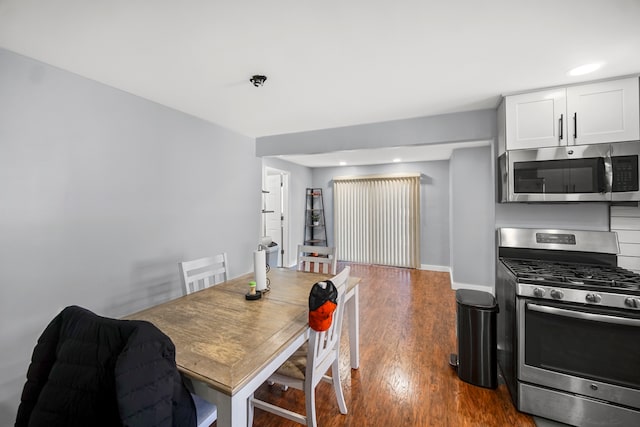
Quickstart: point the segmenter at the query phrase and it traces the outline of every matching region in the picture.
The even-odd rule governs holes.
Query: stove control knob
[[[640,299],[628,297],[628,298],[625,299],[625,305],[632,308],[640,308]]]
[[[542,288],[534,288],[533,293],[534,296],[540,298],[544,297],[545,293],[545,290]]]
[[[601,297],[599,294],[588,293],[585,297],[585,300],[590,303],[600,303],[602,298]]]
[[[550,296],[554,299],[561,299],[564,297],[564,293],[560,290],[552,289],[550,293]]]

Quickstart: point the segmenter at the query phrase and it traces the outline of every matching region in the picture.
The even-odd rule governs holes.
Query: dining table
[[[177,369],[185,376],[190,379],[196,394],[218,407],[217,427],[247,426],[248,400],[256,389],[272,375],[309,337],[308,314],[308,297],[313,284],[332,278],[330,274],[304,272],[286,268],[273,268],[267,273],[268,289],[258,300],[248,300],[245,295],[249,292],[249,282],[254,280],[254,273],[249,273],[196,292],[189,294],[129,315],[125,319],[150,321],[169,337],[175,345]],[[351,369],[359,368],[359,343],[358,298],[360,278],[350,275],[345,293],[345,309],[348,322],[349,348]]]

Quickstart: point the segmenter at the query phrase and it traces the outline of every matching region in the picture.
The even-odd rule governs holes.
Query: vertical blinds
[[[334,229],[337,252],[339,259],[346,261],[415,268],[419,268],[420,174],[405,174],[361,177],[334,177]]]

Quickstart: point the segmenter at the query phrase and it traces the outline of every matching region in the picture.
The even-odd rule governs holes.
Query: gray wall
[[[396,146],[423,145],[441,143],[493,141],[496,136],[496,110],[479,110],[460,113],[385,122],[256,138],[256,153],[260,156],[327,152],[339,150]],[[449,219],[453,214],[445,204],[451,205],[447,199],[454,194],[448,178],[444,178],[442,174],[427,170],[427,183],[423,188],[424,211],[421,247],[421,262],[426,266],[438,268],[452,266],[450,257],[456,255],[451,249],[452,239],[450,233]],[[330,190],[329,181],[333,175],[366,174],[378,169],[372,168],[347,168],[313,169],[313,184]],[[481,163],[485,169],[482,175],[486,187],[493,186],[492,163]],[[473,250],[480,251],[493,244],[493,238],[489,241],[468,240],[467,246]],[[493,271],[482,276],[476,276],[471,283],[483,286],[492,281]],[[457,213],[459,221],[466,217],[472,222],[475,216],[474,209],[466,209]],[[482,201],[482,209],[489,209],[493,212],[494,196]],[[330,241],[333,237],[331,212],[327,212],[329,225]],[[442,206],[429,206],[429,202],[446,201]],[[432,172],[436,177],[430,185],[428,181]],[[384,168],[389,169],[406,166],[390,165]],[[493,234],[493,222],[488,228]],[[460,260],[459,266],[465,265],[464,260]],[[461,187],[454,190],[460,192]],[[495,257],[491,264],[495,265]]]
[[[496,110],[478,110],[468,112],[390,121],[337,128],[263,137],[257,138],[256,152],[257,156],[269,156],[285,154],[310,154],[353,149],[432,144],[440,143],[478,141],[492,140],[496,135]]]
[[[481,110],[461,113],[361,125],[257,138],[256,153],[262,155],[312,153],[339,150],[393,146],[421,145],[439,143],[493,141],[496,135],[496,112],[492,110]],[[493,163],[491,159],[491,146],[482,149],[490,154],[481,159],[481,163],[464,171],[465,166],[456,169],[459,173],[465,173],[468,179],[479,180],[478,187],[491,192],[486,199],[481,194],[467,194],[478,189],[472,186],[470,191],[462,185],[467,180],[463,179],[457,181],[460,185],[453,186],[454,175],[449,162],[423,162],[426,177],[423,187],[423,206],[421,246],[421,263],[428,268],[462,268],[469,265],[465,257],[485,250],[493,245],[493,235],[494,223],[485,221],[490,238],[479,234],[480,239],[467,240],[465,248],[458,246],[454,249],[453,244],[459,237],[458,233],[454,235],[449,222],[451,217],[461,222],[477,220],[476,210],[490,211],[492,221],[494,208],[493,185]],[[365,174],[415,170],[415,165],[404,164],[372,167],[313,169],[313,185],[325,188],[327,196],[326,207],[332,209],[330,180],[335,175]],[[461,282],[470,286],[492,286],[495,257],[491,251],[492,261],[468,282]],[[449,197],[461,200],[469,199],[481,205],[470,208],[470,204],[453,203]],[[327,211],[329,241],[333,240],[332,225],[332,212]],[[473,158],[478,151],[472,151],[468,157],[460,154],[460,158]],[[469,279],[466,273],[461,272],[460,277],[465,280]],[[457,278],[456,271],[452,271],[452,279]],[[466,153],[466,149],[460,149],[459,153]],[[472,177],[476,170],[482,172]],[[460,258],[454,263],[453,256]],[[462,207],[461,211],[451,211]]]
[[[260,156],[273,156],[287,154],[307,154],[352,149],[462,142],[492,141],[496,135],[496,110],[480,110],[467,112],[384,122],[256,138],[256,153]],[[428,266],[438,267],[445,266],[449,263],[450,242],[448,216],[448,209],[443,206],[429,206],[429,202],[447,199],[449,191],[447,178],[443,178],[441,169],[427,170],[426,185],[423,185],[425,214],[422,218],[423,226],[421,262]],[[319,169],[313,171],[313,179],[314,185],[329,189],[332,170]],[[353,169],[355,174],[368,174],[367,170],[379,170],[373,167]],[[335,173],[341,175],[350,175],[349,168],[337,168]],[[327,212],[329,224],[330,242],[332,239],[332,215]],[[432,183],[429,183],[429,177],[434,174]],[[471,218],[474,212],[466,212]],[[398,165],[385,167],[392,169]],[[493,198],[486,203],[493,203]]]
[[[290,201],[289,205],[290,217],[290,246],[288,265],[295,264],[295,247],[304,240],[305,189],[309,187],[323,188],[328,237],[330,244],[334,244],[333,225],[333,177],[347,175],[365,175],[402,172],[418,172],[423,174],[421,181],[421,263],[425,268],[438,269],[449,269],[449,161],[418,162],[370,166],[356,166],[329,168],[308,168],[275,158],[263,157],[263,166],[286,171],[290,173]]]
[[[0,425],[12,425],[30,354],[39,334],[59,309],[72,304],[80,304],[103,315],[117,317],[180,295],[176,262],[223,251],[229,252],[231,277],[253,270],[250,253],[255,249],[260,233],[261,167],[260,156],[435,143],[492,140],[496,135],[495,110],[486,110],[260,138],[256,141],[215,125],[0,49],[0,325]],[[483,286],[490,283],[491,274],[483,267],[495,265],[495,259],[486,260],[475,276],[466,266],[483,260],[493,241],[484,231],[465,241],[457,231],[446,240],[444,231],[475,222],[484,229],[494,200],[465,190],[469,177],[482,181],[468,187],[485,190],[494,182],[493,163],[488,166],[485,151],[458,151],[449,163],[449,194],[445,189],[444,164],[428,163],[426,175],[434,180],[423,187],[426,215],[422,218],[427,245],[422,254],[423,261],[432,265],[451,264],[454,281]],[[495,224],[512,225],[542,222],[558,226],[599,229],[608,227],[608,209],[600,203],[586,206],[497,205]],[[327,171],[315,171],[267,158],[264,164],[291,171],[291,245],[302,241],[304,200],[304,187],[327,184]],[[427,205],[438,201],[450,206],[447,216],[444,208]],[[442,250],[428,244],[430,238],[441,240]],[[451,203],[443,203],[450,193]]]
[[[255,155],[255,140],[131,95],[0,49],[0,326],[0,426],[12,425],[29,361],[36,340],[49,321],[64,307],[75,303],[107,316],[121,316],[181,295],[177,265],[178,261],[228,251],[231,277],[253,270],[251,254],[260,236],[261,162]]]
[[[493,162],[492,146],[454,150],[450,160],[451,198],[451,278],[453,288],[466,288],[481,287],[488,288],[483,290],[493,291],[494,286],[495,254],[495,237],[494,226],[495,220],[494,203],[495,199],[492,168]]]
[[[302,244],[304,238],[305,194],[306,188],[312,187],[312,169],[275,158],[264,157],[263,160],[263,166],[286,171],[289,175],[289,240],[288,245],[289,251],[284,256],[284,265],[294,266],[297,259],[296,249],[298,244]]]
[[[479,288],[493,293],[495,278],[496,252],[496,228],[503,227],[555,228],[605,230],[609,230],[609,205],[605,203],[539,204],[513,203],[504,204],[494,203],[496,199],[495,158],[495,146],[455,149],[450,160],[451,194],[451,231],[450,235],[451,257],[451,279],[453,288]]]
[[[313,168],[313,186],[323,188],[327,225],[328,238],[331,245],[335,244],[333,229],[333,177],[352,175],[356,176],[406,172],[416,172],[422,174],[421,183],[421,221],[420,263],[427,269],[447,270],[449,266],[449,161],[418,162],[365,166],[350,166],[331,168]]]
[[[354,149],[443,143],[488,141],[486,147],[458,149],[448,163],[449,175],[449,188],[445,190],[438,185],[446,181],[442,178],[434,179],[432,192],[424,195],[423,233],[421,260],[426,265],[445,265],[447,261],[452,271],[453,287],[476,287],[493,289],[495,273],[495,228],[504,226],[609,229],[608,205],[597,203],[554,205],[504,204],[495,204],[495,140],[497,136],[496,110],[481,110],[468,112],[327,129],[257,138],[256,153],[262,157],[289,154],[305,154]],[[329,182],[333,175],[366,174],[379,168],[352,168],[313,169],[313,184],[327,189],[329,197],[331,186]],[[445,201],[445,192],[450,199],[449,208],[429,206],[428,202]],[[329,234],[332,241],[332,217],[328,210]],[[441,245],[441,251],[431,245],[432,238]],[[429,183],[422,190],[429,192]],[[443,254],[449,250],[449,257]],[[442,216],[446,210],[448,217]]]

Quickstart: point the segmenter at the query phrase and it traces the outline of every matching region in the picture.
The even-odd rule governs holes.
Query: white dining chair
[[[337,266],[336,248],[331,246],[320,246],[298,245],[297,256],[297,268],[299,271],[303,271],[328,274],[336,274]]]
[[[185,296],[186,295],[196,291],[204,289],[227,280],[228,271],[227,252],[210,257],[206,257],[190,261],[179,262],[179,268]]]
[[[328,330],[320,332],[310,329],[308,342],[299,349],[270,377],[271,381],[304,391],[305,397],[306,415],[302,415],[282,407],[257,399],[252,395],[249,400],[248,426],[252,426],[254,413],[254,409],[258,408],[310,427],[316,427],[315,387],[322,380],[333,384],[339,409],[342,414],[348,413],[342,389],[339,372],[339,359],[340,335],[344,310],[344,298],[351,267],[347,266],[337,275],[330,279],[338,290],[337,306],[333,314],[332,323]],[[331,367],[332,377],[326,374]]]

